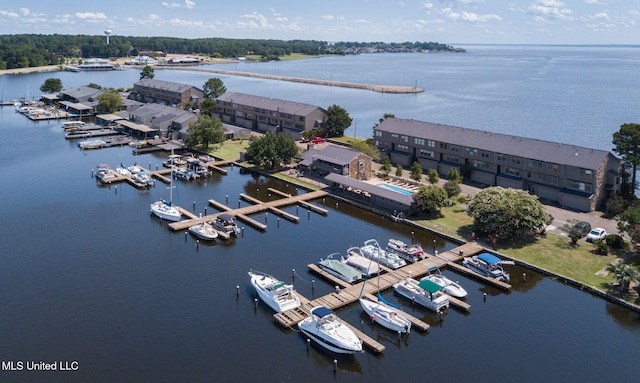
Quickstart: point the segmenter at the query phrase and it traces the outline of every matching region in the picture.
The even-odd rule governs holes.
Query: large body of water
[[[333,287],[307,271],[306,265],[374,237],[383,243],[389,238],[411,239],[411,228],[329,199],[322,201],[330,211],[326,218],[292,206],[284,210],[302,217],[297,225],[271,215],[254,217],[270,225],[265,233],[247,227],[242,238],[197,247],[192,237],[173,232],[149,214],[149,203],[169,194],[163,186],[140,192],[125,184],[110,188],[97,185],[90,173],[97,163],[159,165],[166,154],[147,154],[134,158],[129,147],[80,152],[75,142],[65,141],[59,122],[34,123],[6,107],[0,110],[0,205],[5,215],[0,223],[0,332],[1,362],[77,362],[78,371],[0,371],[0,381],[94,382],[161,381],[373,382],[411,380],[512,382],[569,381],[596,382],[621,380],[640,375],[636,352],[640,339],[638,314],[533,272],[512,268],[514,289],[507,294],[446,270],[469,291],[470,315],[451,309],[443,320],[386,292],[384,296],[433,326],[426,334],[416,330],[399,340],[397,335],[369,323],[357,304],[338,311],[339,315],[388,347],[381,356],[368,352],[338,359],[338,372],[333,371],[334,356],[314,347],[307,350],[304,338],[298,332],[279,329],[267,307],[254,307],[247,271],[253,268],[289,280],[296,269],[295,287],[309,299],[329,293]],[[396,95],[227,76],[221,77],[229,90],[329,106],[336,103],[348,110],[357,123],[348,133],[369,138],[373,124],[385,113],[416,119],[609,149],[612,134],[624,122],[638,122],[639,48],[506,47],[472,46],[466,55],[370,55],[260,64],[237,64],[238,69],[346,81],[408,85],[416,84],[428,91],[417,95]],[[291,187],[265,178],[243,175],[236,166],[228,174],[190,183],[179,182],[174,196],[183,207],[202,213],[209,198],[237,206],[240,192],[268,200],[268,186],[297,192]],[[139,78],[138,70],[107,73],[49,73],[0,77],[3,99],[39,95],[38,88],[48,77],[60,77],[67,88],[92,82],[111,87],[129,87]],[[211,74],[156,70],[156,78],[201,86]],[[416,240],[432,245],[434,237],[417,231]],[[454,246],[436,238],[435,248],[441,252]]]

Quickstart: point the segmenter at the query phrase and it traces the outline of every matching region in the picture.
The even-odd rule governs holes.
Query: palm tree
[[[630,265],[626,264],[619,262],[621,263],[612,263],[607,266],[606,270],[614,274],[614,277],[619,285],[622,291],[627,292],[631,283],[638,283],[640,279],[640,274],[637,269]]]

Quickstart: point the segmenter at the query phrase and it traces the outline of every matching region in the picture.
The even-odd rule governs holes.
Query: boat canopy
[[[427,279],[420,281],[418,285],[423,289],[427,291],[432,294],[443,289],[443,287]]]
[[[321,318],[325,317],[325,316],[333,314],[333,311],[323,306],[318,306],[312,310],[312,314],[317,316]]]
[[[483,253],[479,255],[478,254],[478,259],[479,259],[490,265],[496,264],[502,261],[501,260],[501,259],[492,254],[488,253]]]

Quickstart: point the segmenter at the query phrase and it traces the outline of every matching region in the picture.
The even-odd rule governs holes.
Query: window
[[[396,146],[396,148],[398,151],[402,151],[407,152],[409,151],[409,147],[406,145],[400,144]]]
[[[522,159],[521,157],[513,156],[511,158],[511,162],[512,164],[517,166],[521,165],[522,161]]]
[[[588,169],[580,169],[579,174],[581,177],[586,178],[591,178],[593,173],[592,170]]]
[[[519,177],[520,175],[520,170],[516,168],[509,167],[505,167],[504,169],[504,173],[508,175]]]
[[[435,153],[434,152],[430,150],[420,149],[420,156],[425,157],[433,158],[435,157]]]
[[[414,138],[414,142],[416,145],[420,145],[424,146],[425,144],[425,139],[418,138]]]
[[[427,146],[430,147],[436,148],[435,147],[435,141],[432,140],[428,140],[427,142]]]
[[[496,156],[496,160],[500,162],[506,162],[507,160],[507,156],[505,154],[497,153]]]
[[[451,151],[454,152],[459,152],[460,150],[460,146],[458,145],[453,145],[453,143],[450,147]]]
[[[408,142],[409,141],[408,136],[403,135],[399,137],[401,138],[401,140],[405,142]]]
[[[481,157],[486,159],[490,159],[491,157],[491,153],[488,151],[484,151],[484,150],[480,152]]]
[[[375,136],[378,137],[382,137],[383,135],[382,131],[376,130],[375,132]]]
[[[448,143],[445,143],[441,142],[440,145],[440,149],[447,150],[448,150]]]
[[[483,169],[489,169],[490,167],[489,163],[488,163],[484,161],[477,160],[473,160],[471,163],[474,168]]]
[[[476,156],[478,153],[478,149],[466,147],[465,150],[466,154],[469,156]]]
[[[445,160],[453,163],[459,163],[460,161],[459,157],[457,156],[451,155],[447,155],[445,158]]]
[[[567,180],[567,188],[586,192],[592,192],[592,184],[590,183],[586,183],[578,181],[572,180]]]
[[[398,134],[392,133],[391,135],[392,139],[398,139],[399,135],[398,137]]]

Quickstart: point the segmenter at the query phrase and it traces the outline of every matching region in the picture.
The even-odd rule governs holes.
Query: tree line
[[[371,43],[339,42],[330,44],[325,41],[309,40],[295,40],[204,38],[192,39],[168,37],[140,37],[111,35],[107,45],[105,36],[97,35],[65,35],[17,34],[15,35],[0,35],[0,69],[10,69],[64,64],[67,59],[78,59],[96,57],[118,57],[135,56],[142,52],[162,52],[166,54],[200,54],[216,57],[234,58],[249,55],[276,58],[294,53],[299,53],[308,55],[353,53],[355,48],[359,49],[375,47],[377,51],[396,51],[400,48],[410,50],[421,49],[449,51],[454,49],[446,44],[426,42],[385,43],[381,42]]]

